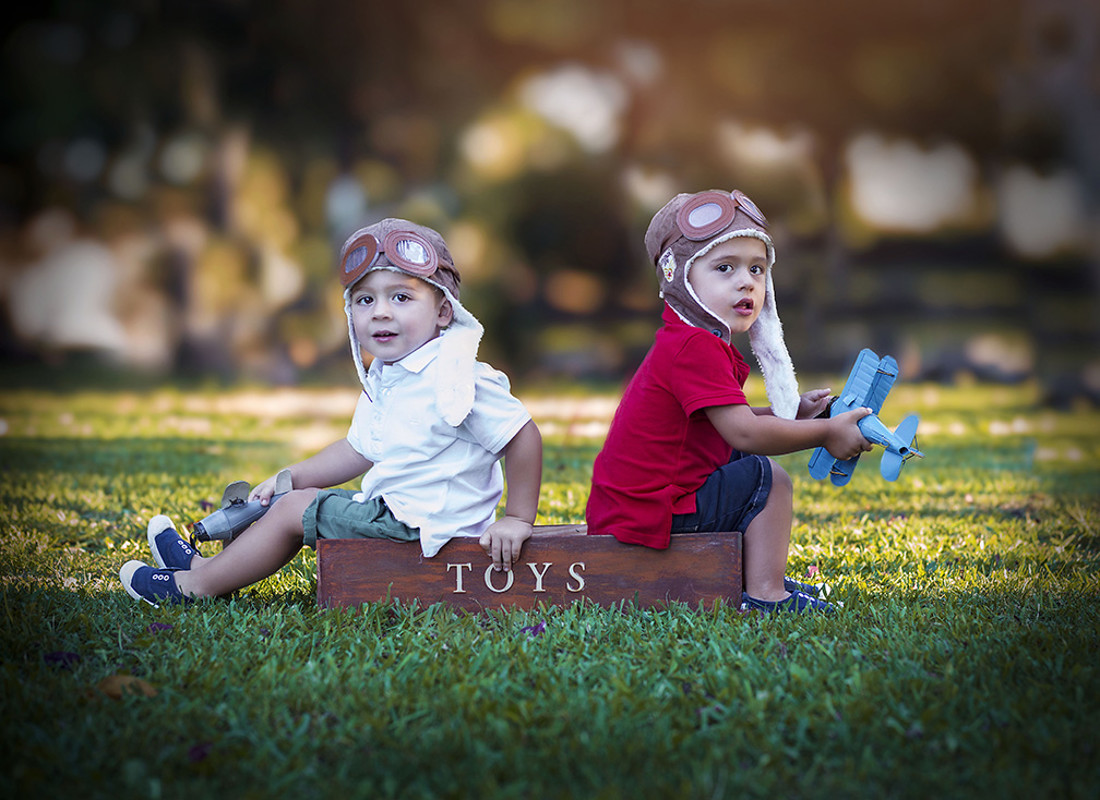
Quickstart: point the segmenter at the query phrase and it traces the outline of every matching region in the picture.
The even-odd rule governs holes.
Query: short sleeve
[[[520,401],[511,394],[508,378],[504,374],[481,362],[476,362],[475,367],[475,400],[471,412],[460,426],[475,440],[490,453],[499,453],[532,417]]]
[[[360,432],[367,429],[369,418],[372,413],[372,404],[365,392],[361,392],[359,396],[354,414],[347,435],[347,439],[352,448],[361,455],[367,458],[362,442]]]
[[[740,370],[734,351],[717,337],[702,331],[694,331],[671,355],[667,370],[667,387],[681,405],[686,415],[690,417],[694,412],[704,408],[723,405],[747,405],[748,402],[738,378]]]

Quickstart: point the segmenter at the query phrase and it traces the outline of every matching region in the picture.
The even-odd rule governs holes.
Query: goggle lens
[[[384,239],[382,249],[393,264],[410,273],[420,277],[427,277],[434,273],[438,266],[438,254],[428,241],[416,233],[409,231],[391,231]]]
[[[746,195],[738,190],[734,190],[732,194],[734,199],[743,212],[748,216],[756,223],[762,227],[767,228],[767,222],[766,218],[752,200]]]
[[[694,208],[687,215],[689,225],[696,229],[703,229],[722,219],[725,215],[725,211],[718,203],[708,203]]]
[[[693,241],[700,241],[710,238],[730,225],[739,207],[755,224],[766,228],[767,222],[763,215],[751,200],[739,190],[731,193],[712,191],[701,192],[692,198],[678,211],[676,221],[680,230],[685,237]]]
[[[354,242],[344,258],[340,276],[342,285],[346,287],[356,282],[377,261],[379,246],[377,239],[371,234],[366,234]]]

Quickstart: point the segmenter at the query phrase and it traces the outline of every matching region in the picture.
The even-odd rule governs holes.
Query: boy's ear
[[[439,326],[442,328],[449,326],[453,320],[454,314],[453,308],[449,300],[444,299],[440,306],[437,321]]]

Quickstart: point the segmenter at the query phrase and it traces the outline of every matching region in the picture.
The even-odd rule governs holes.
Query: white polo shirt
[[[483,362],[475,362],[475,398],[472,411],[457,428],[445,423],[436,407],[436,358],[440,345],[437,337],[390,366],[375,358],[367,373],[366,391],[360,395],[347,438],[352,447],[374,465],[364,475],[358,501],[381,496],[397,519],[420,530],[423,556],[432,557],[453,536],[479,537],[493,521],[505,485],[499,460],[501,451],[531,418],[524,406],[511,394],[508,377]]]

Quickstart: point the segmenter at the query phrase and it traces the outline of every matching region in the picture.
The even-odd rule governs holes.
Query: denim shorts
[[[404,523],[396,519],[382,498],[373,498],[361,503],[353,499],[356,492],[342,489],[320,490],[303,514],[303,545],[315,548],[317,538],[339,539],[362,538],[374,538],[405,542],[418,541],[420,537],[419,528],[411,528]]]
[[[734,452],[730,462],[715,470],[696,492],[696,512],[673,515],[671,533],[716,532],[744,532],[755,517],[765,507],[772,484],[772,471],[768,457]]]

